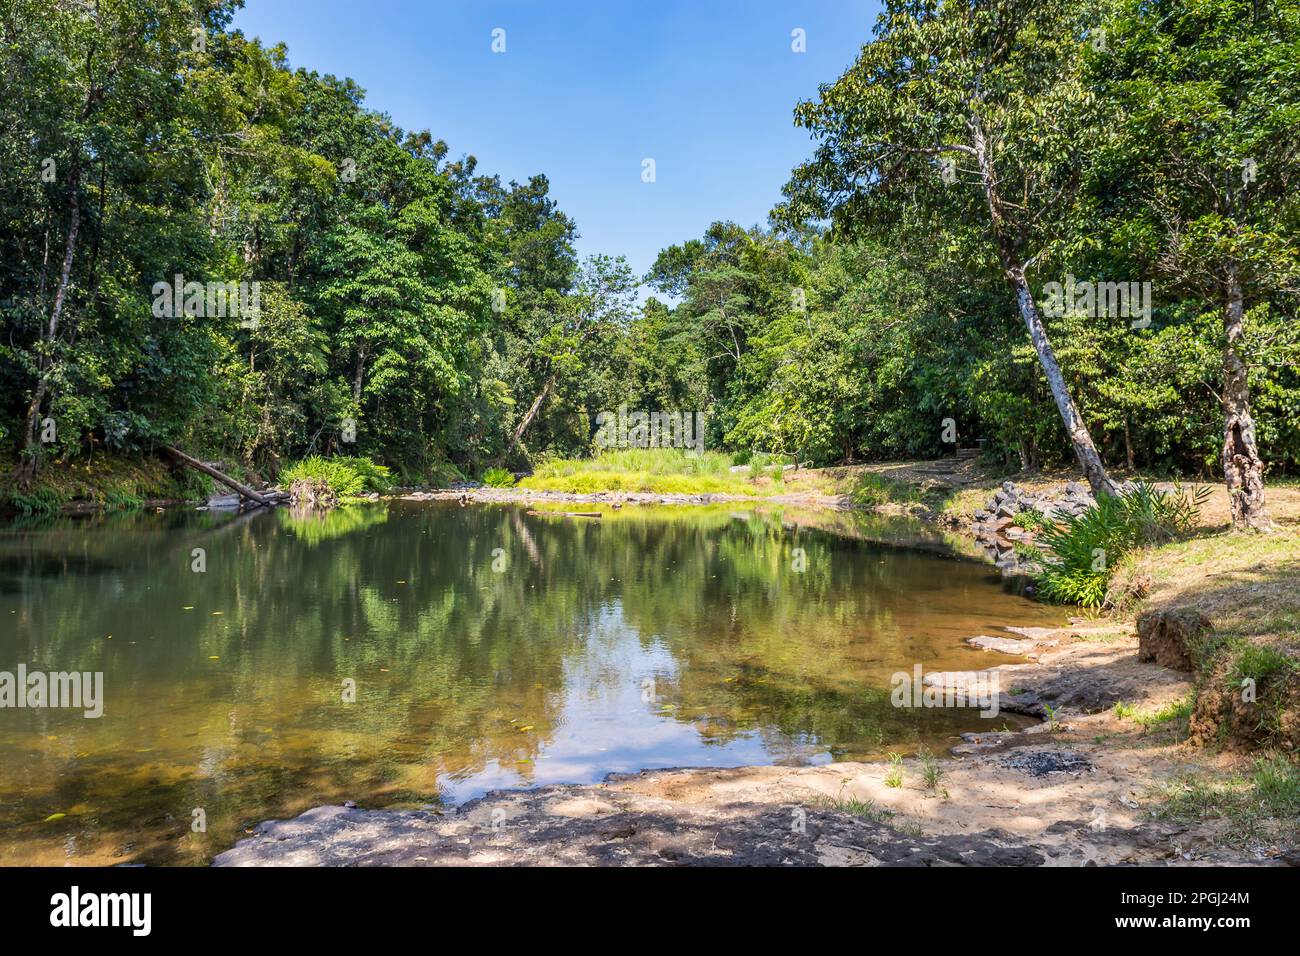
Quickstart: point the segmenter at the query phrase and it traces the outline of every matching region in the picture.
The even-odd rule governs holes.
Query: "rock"
[[[922,679],[922,684],[927,687],[931,687],[941,691],[982,691],[990,687],[994,681],[1000,681],[1002,673],[1028,668],[1035,668],[1034,664],[1004,664],[983,670],[967,671],[938,671],[925,674]]]
[[[1015,626],[1004,626],[1003,629],[1009,632],[1019,634],[1023,637],[1032,641],[1036,642],[1040,641],[1054,633],[1058,629],[1045,627]]]
[[[1193,649],[1212,629],[1212,624],[1204,615],[1192,610],[1151,611],[1139,616],[1137,622],[1139,641],[1139,661],[1154,661],[1160,665],[1174,670],[1190,672],[1194,669]]]
[[[526,791],[496,791],[442,816],[418,811],[362,810],[335,806],[314,808],[293,819],[260,823],[252,836],[215,858],[214,866],[454,866],[473,865],[606,866],[683,865],[770,866],[886,865],[895,866],[1037,866],[1046,861],[1040,852],[999,831],[957,835],[913,836],[872,820],[818,804],[733,802],[721,807],[705,808],[596,787],[561,785]]]
[[[317,508],[334,508],[338,503],[337,497],[328,483],[320,479],[310,479],[302,478],[294,481],[290,486],[289,493],[291,499],[295,505]]]
[[[980,635],[966,639],[967,644],[983,650],[1015,655],[1024,655],[1032,651],[1037,646],[1037,642],[1032,640],[1018,640],[1007,638]]]

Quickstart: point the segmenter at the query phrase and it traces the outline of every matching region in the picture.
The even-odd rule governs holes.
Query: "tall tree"
[[[1222,464],[1235,528],[1269,529],[1264,487],[1264,464],[1258,446],[1250,390],[1250,347],[1246,316],[1300,289],[1300,199],[1300,1],[1208,0],[1197,3],[1126,0],[1107,24],[1107,44],[1090,57],[1101,99],[1122,122],[1097,178],[1098,208],[1107,216],[1115,233],[1104,240],[1111,248],[1129,246],[1172,287],[1219,310],[1222,328]]]
[[[953,221],[975,226],[984,243],[966,250],[975,269],[990,251],[1013,294],[1078,461],[1096,494],[1116,491],[1067,384],[1030,286],[1029,273],[1060,246],[1059,226],[1079,189],[1082,146],[1098,123],[1081,78],[1080,54],[1091,18],[1083,0],[995,0],[981,3],[934,0],[888,0],[870,42],[844,76],[796,109],[796,121],[822,140],[813,159],[796,170],[776,215],[785,222],[830,215],[849,229],[867,223],[885,224],[904,216],[930,217],[938,226]]]

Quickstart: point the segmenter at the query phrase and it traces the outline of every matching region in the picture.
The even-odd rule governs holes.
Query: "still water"
[[[993,663],[962,640],[1010,624],[1059,624],[1065,615],[1005,590],[990,567],[960,558],[923,526],[906,520],[733,507],[629,508],[592,519],[536,515],[521,507],[396,501],[308,516],[281,511],[241,516],[174,509],[166,513],[69,518],[0,530],[0,670],[104,672],[103,717],[66,710],[0,709],[0,864],[205,863],[259,821],[350,798],[364,807],[450,805],[496,788],[599,781],[606,773],[660,767],[822,762],[943,748],[961,731],[1002,726],[971,710],[898,709],[889,703],[890,675],[898,671],[969,668]],[[194,832],[195,809],[201,809],[207,831]]]

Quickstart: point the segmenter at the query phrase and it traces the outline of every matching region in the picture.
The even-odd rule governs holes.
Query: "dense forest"
[[[151,456],[162,442],[233,462],[262,479],[310,453],[369,456],[417,482],[593,452],[599,413],[620,407],[707,412],[709,448],[768,452],[815,464],[941,454],[983,440],[987,455],[1029,468],[1077,462],[1097,491],[1113,487],[1105,466],[1227,479],[1238,524],[1265,524],[1264,477],[1300,472],[1300,0],[891,0],[855,63],[792,111],[812,142],[764,226],[720,222],[664,251],[644,277],[616,256],[577,257],[578,225],[557,206],[544,173],[508,184],[427,131],[407,131],[367,104],[357,82],[290,66],[284,47],[266,47],[230,28],[239,1],[2,0],[0,21],[0,463],[18,487],[54,465],[100,454]]]

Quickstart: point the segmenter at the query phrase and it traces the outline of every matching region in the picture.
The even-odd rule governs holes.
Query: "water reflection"
[[[855,759],[943,743],[959,730],[988,727],[974,712],[899,710],[888,705],[888,675],[921,662],[928,670],[985,663],[960,642],[1008,623],[1056,623],[1062,615],[1004,591],[986,567],[948,556],[942,541],[905,521],[726,508],[626,509],[597,520],[531,515],[523,508],[396,502],[313,515],[280,512],[244,517],[187,512],[60,521],[0,534],[0,666],[105,672],[105,716],[96,722],[55,710],[0,710],[0,863],[204,862],[256,822],[331,801],[410,806],[469,798],[496,787],[599,780],[607,773],[652,767]],[[207,833],[191,832],[192,809],[205,810]],[[203,548],[206,572],[194,572],[194,548]],[[347,680],[356,682],[356,702],[343,700]],[[801,548],[806,571],[791,570]]]

